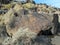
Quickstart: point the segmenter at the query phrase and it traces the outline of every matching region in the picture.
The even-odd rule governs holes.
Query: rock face
[[[28,30],[30,29],[26,28],[21,28],[11,37],[13,38],[7,37],[2,44],[5,45],[24,45],[22,44],[27,45],[53,45],[51,43],[51,39],[46,36],[42,35],[35,37],[36,35],[37,34]]]
[[[19,40],[15,40],[15,42],[11,43],[10,44],[11,45],[21,45],[19,44],[24,45],[22,44],[27,45],[53,45],[51,43],[51,39],[46,37],[47,36],[41,36],[34,39],[30,39],[30,38],[23,36],[25,37],[20,37],[20,39]],[[9,42],[8,40],[8,43],[5,44],[4,42],[4,45],[9,45]],[[10,40],[11,42],[11,39]]]
[[[6,31],[6,26],[4,25],[0,25],[0,44],[3,45],[1,44],[8,36],[8,35]]]

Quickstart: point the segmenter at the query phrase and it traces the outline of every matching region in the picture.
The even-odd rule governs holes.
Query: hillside
[[[60,31],[59,33],[60,29],[59,30],[60,26],[60,9],[58,8],[49,6],[45,4],[37,4],[30,2],[23,2],[25,3],[19,2],[13,2],[13,1],[7,4],[1,4],[0,7],[0,45],[51,45],[55,44],[51,42],[53,42],[52,36],[51,38],[52,35],[55,40],[55,36],[60,35]]]

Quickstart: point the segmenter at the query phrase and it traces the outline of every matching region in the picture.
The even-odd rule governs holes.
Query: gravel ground
[[[52,40],[52,44],[55,45],[60,45],[60,36],[55,36],[55,37],[50,40]]]

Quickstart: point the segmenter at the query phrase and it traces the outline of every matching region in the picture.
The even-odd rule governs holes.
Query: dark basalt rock
[[[0,3],[5,4],[11,3],[9,2],[13,0],[0,0]]]
[[[4,14],[9,10],[7,9],[2,9],[4,10],[0,10],[0,14]]]

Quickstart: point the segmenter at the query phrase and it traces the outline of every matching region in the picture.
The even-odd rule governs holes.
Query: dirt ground
[[[52,38],[52,44],[55,45],[60,45],[60,36],[54,36],[56,37]]]

